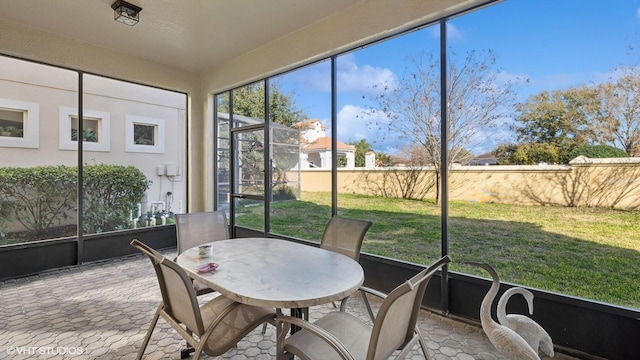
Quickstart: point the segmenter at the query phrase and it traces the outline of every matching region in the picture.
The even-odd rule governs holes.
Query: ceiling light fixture
[[[114,18],[115,20],[128,25],[133,26],[138,23],[139,19],[139,12],[143,9],[137,6],[121,0],[117,0],[111,6],[114,11]]]

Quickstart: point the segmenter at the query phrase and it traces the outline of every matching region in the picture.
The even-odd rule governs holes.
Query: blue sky
[[[497,67],[500,71],[499,79],[529,79],[529,83],[519,82],[518,90],[519,101],[545,90],[564,89],[578,85],[599,83],[616,76],[614,70],[618,66],[626,66],[640,61],[640,51],[629,47],[640,47],[640,0],[608,1],[582,0],[508,0],[487,8],[450,20],[448,30],[450,51],[461,59],[470,50],[494,50],[498,56]],[[370,124],[386,120],[367,117],[362,110],[375,106],[366,100],[375,94],[375,85],[383,83],[392,84],[399,82],[407,66],[407,57],[424,51],[437,53],[439,33],[437,27],[430,27],[340,56],[338,60],[338,121],[338,140],[345,142],[366,139],[378,151],[397,153],[407,144],[406,139],[384,138],[384,132]],[[295,89],[295,102],[311,118],[318,118],[326,125],[330,125],[330,67],[327,61],[284,75],[279,81],[284,89]],[[475,153],[490,151],[496,144],[513,139],[507,125],[513,120],[506,118],[499,131],[477,135],[484,139],[483,144],[471,150]]]

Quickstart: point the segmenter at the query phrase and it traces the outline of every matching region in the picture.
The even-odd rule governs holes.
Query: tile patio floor
[[[44,274],[0,282],[0,359],[134,359],[152,316],[161,299],[154,272],[147,258],[141,255],[128,257],[48,272]],[[460,322],[423,310],[419,321],[433,359],[504,359],[493,347],[479,327]],[[275,329],[269,325],[266,334],[261,335],[261,327],[250,334],[233,349],[218,359],[275,359]],[[145,353],[147,359],[179,359],[179,350],[186,344],[164,320],[160,319]],[[360,297],[356,296],[348,302],[348,311],[358,314],[362,319],[369,319]],[[312,319],[333,310],[331,304],[311,308]],[[417,345],[410,358],[418,359],[424,358]],[[555,359],[571,359],[561,354],[556,354]],[[164,251],[165,256],[172,257],[174,253]],[[204,355],[203,359],[213,359]]]

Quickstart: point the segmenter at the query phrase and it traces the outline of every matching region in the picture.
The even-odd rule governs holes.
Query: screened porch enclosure
[[[0,168],[76,167],[58,175],[59,190],[47,192],[53,204],[64,204],[66,209],[51,211],[53,221],[68,231],[61,234],[34,226],[40,237],[17,242],[0,235],[0,280],[9,282],[61,268],[82,269],[97,261],[134,254],[127,244],[134,236],[168,251],[175,246],[175,230],[168,213],[225,210],[231,215],[232,234],[237,237],[269,236],[317,246],[325,224],[334,214],[373,222],[359,260],[366,273],[365,285],[386,291],[445,253],[454,260],[431,284],[423,305],[432,313],[478,326],[480,304],[490,285],[486,273],[465,265],[464,261],[484,261],[496,267],[502,280],[500,292],[516,285],[535,293],[535,318],[552,336],[559,352],[582,358],[628,359],[639,353],[640,312],[638,274],[640,270],[638,164],[635,149],[594,135],[606,128],[601,115],[622,113],[615,99],[632,99],[637,59],[619,40],[632,35],[634,6],[607,7],[595,2],[512,1],[337,1],[257,4],[186,2],[168,4],[142,3],[141,21],[133,27],[115,22],[109,4],[63,1],[55,5],[44,2],[9,2],[0,4],[0,62],[6,65],[0,73],[0,152],[7,161]],[[99,196],[87,191],[128,176],[139,180],[127,196]],[[24,214],[7,213],[6,198],[0,198],[0,234],[21,232]],[[547,138],[527,129],[568,123],[561,138]],[[615,148],[627,155],[587,155],[578,151],[603,146]],[[74,12],[91,25],[80,31],[61,19]],[[317,125],[316,137],[308,141],[298,124],[310,121]],[[533,15],[546,16],[542,30]],[[516,301],[509,310],[527,313]],[[237,18],[250,17],[239,29]],[[541,122],[557,115],[564,121]],[[44,77],[28,69],[46,69]],[[140,171],[125,173],[130,165]]]

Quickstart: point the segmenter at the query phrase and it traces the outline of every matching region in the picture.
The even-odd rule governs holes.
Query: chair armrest
[[[283,315],[278,315],[276,318],[276,325],[279,330],[284,332],[284,329],[279,329],[279,323],[286,323],[297,326],[317,336],[333,348],[343,360],[354,360],[353,355],[348,350],[334,335],[322,328],[314,324],[299,318]],[[284,333],[280,336],[283,338],[278,337],[278,342],[282,341],[280,349],[284,349]]]
[[[361,286],[359,290],[367,293],[373,295],[382,299],[386,299],[387,295],[387,294],[384,293],[374,289],[367,287]]]

